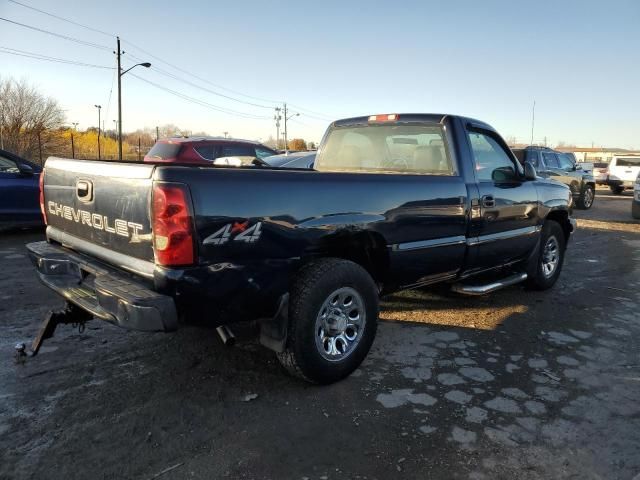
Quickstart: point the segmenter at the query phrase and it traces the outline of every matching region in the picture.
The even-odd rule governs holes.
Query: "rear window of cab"
[[[177,156],[181,148],[181,144],[175,143],[157,142],[146,155],[146,158],[153,159],[164,160],[174,158]]]

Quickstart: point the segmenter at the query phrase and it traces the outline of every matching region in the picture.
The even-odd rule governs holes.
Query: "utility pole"
[[[280,121],[282,118],[280,114],[281,108],[276,106],[275,110],[276,114],[275,112],[274,118],[276,126],[277,131],[276,140],[276,150],[279,149],[280,139]]]
[[[120,139],[119,138],[118,133],[118,122],[117,120],[113,120],[113,121],[115,124],[116,136],[116,140]]]
[[[285,151],[285,155],[288,155],[288,151],[287,122],[287,106],[285,102],[283,111],[284,115],[284,143],[285,143],[284,147]]]
[[[97,138],[98,148],[98,160],[100,160],[101,159],[100,144],[101,126],[100,128],[101,122],[101,105],[94,105],[98,110],[98,134]]]
[[[159,128],[160,127],[156,126],[156,141],[160,140],[159,139]]]
[[[118,132],[118,148],[119,160],[122,160],[122,102],[121,79],[124,74],[137,66],[142,66],[146,68],[151,67],[151,63],[147,62],[136,64],[124,71],[121,69],[121,54],[126,52],[121,51],[119,35],[117,38],[117,48],[116,52],[117,60],[118,88],[118,118],[117,122]]]
[[[229,132],[227,131],[225,131],[221,133],[225,134],[224,135],[224,139],[225,137],[226,139]]]
[[[284,104],[283,112],[284,114],[284,133],[285,151],[285,155],[288,155],[288,138],[287,121],[293,117],[295,116],[299,116],[299,113],[295,113],[289,116],[287,114],[287,106],[285,102]]]
[[[118,131],[118,157],[121,162],[122,160],[122,147],[121,136],[122,114],[121,80],[122,73],[121,66],[121,54],[120,39],[118,35],[117,40],[117,63],[118,85],[118,119],[117,123]]]
[[[534,133],[535,112],[535,99],[533,102],[532,112],[532,116],[531,135],[531,145],[533,145]]]
[[[73,131],[71,131],[70,134],[71,144],[72,154],[72,158],[75,159],[75,155],[74,138]]]

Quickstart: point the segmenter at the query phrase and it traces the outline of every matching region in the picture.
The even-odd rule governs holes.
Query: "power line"
[[[237,111],[214,105],[204,101],[181,93],[163,86],[132,73],[130,75],[157,88],[172,94],[178,97],[196,104],[207,107],[220,112],[245,118],[254,119],[270,119],[270,117],[264,116],[260,116]]]
[[[274,106],[267,106],[246,101],[242,100],[223,94],[201,86],[190,81],[175,75],[171,73],[156,66],[151,65],[151,69],[161,74],[182,82],[217,96],[248,105],[252,106],[271,110]],[[140,61],[144,61],[141,58],[134,55],[133,54],[129,54],[131,57]]]
[[[182,68],[172,64],[156,56],[133,43],[124,39],[125,43],[158,61],[174,69],[186,74],[199,80],[222,90],[230,92],[240,96],[258,101],[275,104],[279,104],[283,102],[279,100],[266,99],[259,97],[247,95],[235,90],[230,89],[214,83],[207,79],[199,76]]]
[[[95,28],[73,21],[39,9],[22,3],[15,0],[7,0],[10,2],[23,7],[46,15],[68,23],[87,29],[91,31],[105,35],[111,37],[115,37],[115,35],[111,34]]]
[[[104,69],[115,69],[114,67],[92,64],[71,60],[53,57],[42,55],[36,53],[23,51],[0,46],[0,53],[4,53],[40,60],[59,63],[69,64],[71,65],[88,67]]]
[[[293,107],[298,110],[305,112],[307,117],[315,118],[319,120],[328,121],[332,121],[328,116],[322,113],[307,109],[298,105],[289,103],[290,106]],[[319,118],[321,117],[328,117],[326,118]]]
[[[180,72],[219,89],[239,96],[257,101],[275,104],[280,104],[282,101],[253,96],[216,84],[205,78],[199,76],[164,60],[130,41],[125,40],[125,43],[158,61]],[[25,4],[15,0],[7,0],[12,3],[71,24],[111,37],[115,37],[115,35],[89,26],[51,13]],[[215,95],[234,101],[261,108],[273,108],[273,106],[267,106],[245,101],[207,89],[154,66],[153,69],[160,73],[193,86],[201,89]],[[108,50],[112,50],[110,47],[70,37],[34,27],[0,17],[0,19],[12,23],[44,33],[52,35],[87,46]],[[328,115],[296,105],[290,104],[297,109],[305,112],[306,117],[322,121],[332,121]],[[129,54],[133,57],[136,58],[134,54]]]
[[[86,46],[90,46],[96,48],[110,51],[113,49],[99,44],[82,40],[72,37],[53,32],[29,25],[18,22],[2,17],[0,17],[0,20],[13,24],[36,31],[50,35],[70,41]]]

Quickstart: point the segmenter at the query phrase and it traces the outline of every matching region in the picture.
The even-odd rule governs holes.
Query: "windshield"
[[[616,166],[623,167],[640,167],[640,157],[619,157],[616,162]]]
[[[324,171],[374,172],[395,173],[415,173],[441,175],[453,175],[453,170],[441,125],[384,124],[346,127],[339,127],[330,131],[315,164],[315,170]]]

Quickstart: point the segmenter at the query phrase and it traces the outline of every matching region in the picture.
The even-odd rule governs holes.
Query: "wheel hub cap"
[[[553,275],[558,265],[560,257],[559,245],[558,241],[555,236],[550,236],[547,240],[544,247],[542,257],[542,271],[545,277],[549,277]]]
[[[332,292],[324,301],[317,316],[315,324],[315,334],[316,346],[320,354],[326,359],[332,361],[340,361],[347,357],[355,348],[362,336],[365,324],[365,317],[364,302],[360,294],[354,289],[350,287],[343,287]]]

